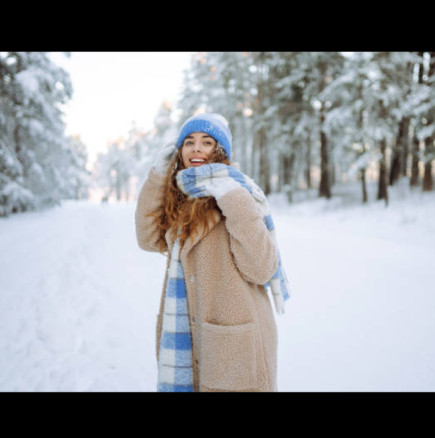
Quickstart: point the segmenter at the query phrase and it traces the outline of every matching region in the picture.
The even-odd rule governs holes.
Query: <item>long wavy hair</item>
[[[221,212],[214,197],[208,197],[189,199],[187,195],[178,188],[176,181],[176,176],[179,171],[185,168],[182,157],[182,147],[179,148],[177,153],[171,162],[167,173],[164,194],[164,202],[158,210],[149,214],[155,218],[160,231],[160,251],[163,252],[165,248],[165,236],[168,229],[171,229],[171,236],[173,240],[176,236],[178,230],[181,226],[181,231],[179,235],[181,248],[189,236],[198,233],[202,230],[202,235],[209,231],[211,225],[215,223],[216,219],[216,211]],[[221,145],[217,143],[214,151],[208,163],[217,162],[230,165],[230,162],[226,154]]]

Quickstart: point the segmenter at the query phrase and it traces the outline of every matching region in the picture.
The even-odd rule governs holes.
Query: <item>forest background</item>
[[[200,111],[221,113],[229,122],[233,135],[233,155],[243,171],[255,179],[267,194],[284,193],[290,203],[309,197],[330,198],[342,192],[347,183],[359,183],[361,203],[369,202],[368,183],[376,184],[375,198],[389,204],[389,188],[403,179],[415,190],[434,191],[433,161],[435,157],[435,52],[197,52],[192,55],[190,66],[185,72],[180,98],[175,105],[163,102],[155,117],[153,128],[146,130],[133,125],[127,137],[110,142],[92,166],[88,161],[87,147],[78,136],[66,136],[61,106],[73,97],[73,85],[67,72],[52,61],[46,52],[0,52],[0,216],[58,205],[65,199],[88,199],[92,194],[102,200],[134,200],[153,162],[157,150],[173,138],[186,118]]]

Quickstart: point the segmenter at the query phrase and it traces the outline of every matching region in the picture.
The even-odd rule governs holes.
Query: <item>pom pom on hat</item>
[[[181,128],[177,140],[177,148],[181,147],[185,138],[190,134],[196,132],[203,132],[209,135],[222,145],[222,146],[231,161],[232,136],[228,125],[228,121],[221,115],[216,113],[201,113],[187,119]]]

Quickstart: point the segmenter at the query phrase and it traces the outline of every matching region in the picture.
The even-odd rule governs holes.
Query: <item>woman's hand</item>
[[[239,172],[233,168],[231,176],[228,174],[229,166],[221,163],[204,164],[199,167],[193,167],[179,171],[176,177],[178,186],[181,190],[191,198],[206,197],[214,196],[216,200],[233,189],[243,187],[243,180],[238,178]]]
[[[216,178],[204,185],[204,190],[207,194],[207,196],[213,196],[217,200],[224,195],[233,189],[243,187],[239,183],[232,178],[227,176],[228,177]]]
[[[162,147],[158,152],[155,159],[153,166],[157,173],[165,175],[167,172],[171,161],[175,155],[177,151],[176,145],[175,141],[171,141]]]

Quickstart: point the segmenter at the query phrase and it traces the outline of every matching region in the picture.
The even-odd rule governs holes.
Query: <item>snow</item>
[[[39,77],[38,79],[39,71],[35,68],[30,68],[20,72],[15,75],[16,80],[20,83],[23,88],[25,95],[33,95],[39,91]]]
[[[292,288],[285,315],[276,315],[279,336],[278,365],[278,391],[435,391],[435,350],[433,340],[435,332],[435,269],[435,193],[410,192],[402,182],[390,192],[390,204],[373,201],[373,187],[369,187],[370,205],[361,206],[358,201],[359,192],[349,191],[356,196],[338,196],[330,200],[312,199],[288,205],[280,194],[270,197],[283,260]],[[161,254],[144,252],[137,246],[134,227],[135,202],[101,203],[89,201],[67,201],[62,206],[38,212],[23,213],[0,219],[0,391],[155,391],[157,372],[155,353],[155,329],[166,260]]]

